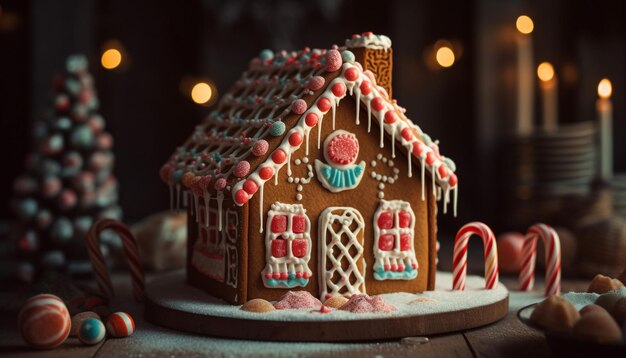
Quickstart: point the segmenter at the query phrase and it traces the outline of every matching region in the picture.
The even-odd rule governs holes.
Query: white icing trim
[[[392,44],[391,39],[384,35],[378,35],[369,33],[371,34],[353,35],[353,38],[346,39],[345,44],[347,48],[363,48],[378,49],[387,50],[391,48]]]
[[[355,294],[366,294],[366,289],[365,285],[366,263],[363,257],[363,242],[359,242],[358,235],[364,230],[365,226],[363,218],[359,211],[350,207],[329,207],[321,213],[319,221],[319,232],[321,236],[319,243],[319,263],[318,272],[320,288],[320,299],[324,299],[329,295],[335,295],[339,294],[349,297]],[[342,226],[339,232],[335,232],[333,226],[334,222],[339,222]],[[344,271],[342,264],[344,257],[349,261],[349,267]],[[344,245],[341,240],[343,235],[348,236],[348,244]],[[357,251],[355,257],[350,256],[350,250],[354,246]],[[332,279],[336,272],[341,279],[334,283]],[[327,260],[332,263],[332,269],[326,270]],[[358,225],[353,232],[349,227],[354,223]],[[351,277],[355,278],[354,284],[351,283]],[[363,263],[359,269],[359,259]],[[332,213],[339,210],[341,213]]]

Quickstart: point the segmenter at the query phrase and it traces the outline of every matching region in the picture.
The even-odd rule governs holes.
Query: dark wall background
[[[553,61],[558,72],[565,66],[573,66],[577,75],[574,81],[562,84],[560,108],[563,121],[589,120],[594,117],[595,86],[601,77],[609,76],[614,84],[616,134],[626,131],[625,84],[626,42],[625,5],[619,1],[517,1],[477,0],[460,2],[323,0],[305,2],[288,0],[256,1],[205,1],[87,0],[43,1],[0,0],[0,159],[4,165],[0,177],[0,218],[9,217],[8,206],[12,181],[21,170],[28,147],[30,122],[46,109],[52,74],[62,67],[65,57],[74,51],[88,54],[102,105],[101,110],[115,139],[116,171],[121,187],[121,201],[127,221],[131,222],[168,207],[167,189],[158,178],[158,168],[210,109],[193,103],[181,87],[181,80],[208,78],[214,82],[219,93],[224,93],[252,58],[263,48],[295,50],[305,46],[327,47],[334,43],[340,44],[353,33],[368,31],[387,34],[392,38],[394,51],[394,96],[420,126],[435,139],[440,139],[443,153],[457,162],[461,188],[459,218],[440,215],[442,231],[454,232],[464,222],[476,219],[489,221],[496,216],[498,168],[495,158],[497,143],[512,125],[515,113],[511,83],[501,86],[493,79],[507,78],[514,60],[514,44],[505,37],[520,13],[527,13],[535,19],[535,51],[537,59]],[[448,39],[459,45],[462,51],[454,66],[448,69],[431,69],[426,64],[424,52],[439,39]],[[105,71],[99,64],[103,43],[115,39],[124,46],[126,64],[121,70]],[[616,167],[626,169],[626,144],[616,138]],[[14,26],[5,25],[9,14],[18,20]]]

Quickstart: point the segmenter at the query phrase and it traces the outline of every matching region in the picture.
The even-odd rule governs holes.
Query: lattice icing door
[[[365,225],[362,216],[356,209],[348,207],[329,207],[322,212],[319,221],[319,232],[321,237],[319,243],[319,271],[320,295],[322,299],[330,295],[340,294],[346,296],[362,293],[366,293],[365,280],[365,268],[366,264],[363,255],[364,229]]]
[[[220,282],[224,282],[225,259],[225,241],[223,231],[219,231],[218,226],[218,211],[214,208],[208,205],[209,211],[207,216],[205,206],[200,206],[198,218],[198,234],[199,236],[194,245],[191,264],[200,272],[209,278]]]
[[[382,199],[374,216],[374,234],[375,238],[374,247],[375,264],[374,265],[374,278],[378,280],[396,279],[402,279],[406,280],[416,278],[418,273],[418,263],[415,255],[414,242],[414,234],[415,216],[409,202],[398,200],[387,201]]]
[[[290,288],[300,286],[306,286],[312,273],[308,266],[311,252],[310,221],[302,204],[285,204],[276,202],[271,208],[267,215],[267,229],[265,238],[266,248],[266,265],[262,273],[262,278],[265,286],[271,288],[281,287]]]

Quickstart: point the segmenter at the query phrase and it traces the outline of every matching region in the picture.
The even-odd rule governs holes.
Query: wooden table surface
[[[108,339],[96,346],[84,346],[75,338],[71,338],[62,346],[54,350],[46,351],[38,351],[28,348],[21,340],[16,328],[16,314],[15,310],[24,299],[19,293],[6,290],[0,293],[2,305],[0,309],[0,356],[39,357],[185,357],[208,356],[311,356],[334,357],[338,355],[373,357],[377,356],[448,357],[458,356],[463,357],[540,357],[549,356],[550,352],[543,335],[523,325],[516,317],[516,311],[525,305],[541,299],[540,290],[544,287],[539,279],[534,293],[515,292],[516,282],[515,277],[501,277],[501,281],[510,289],[510,313],[499,322],[481,328],[448,334],[429,337],[428,343],[417,345],[406,345],[397,340],[365,343],[292,343],[245,341],[224,339],[200,336],[174,331],[153,325],[143,320],[142,307],[136,305],[118,304],[117,308],[131,312],[136,321],[137,330],[132,337],[123,339]],[[127,277],[116,277],[116,286],[120,287],[118,291],[118,302],[131,302],[129,291],[122,288],[130,286]],[[580,291],[586,289],[587,281],[565,280],[563,284],[563,291],[575,290]]]

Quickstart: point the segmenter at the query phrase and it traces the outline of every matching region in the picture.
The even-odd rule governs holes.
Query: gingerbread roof
[[[316,143],[309,143],[309,134],[317,126],[318,134],[322,125],[335,125],[335,112],[341,100],[349,95],[362,105],[356,107],[355,119],[358,123],[360,110],[367,113],[369,131],[374,135],[380,134],[380,147],[386,145],[384,131],[391,138],[392,152],[398,144],[407,150],[420,166],[423,180],[427,169],[443,195],[445,205],[450,201],[450,192],[454,192],[455,204],[458,186],[454,162],[440,154],[438,145],[405,115],[405,110],[389,97],[383,87],[377,86],[374,74],[365,70],[349,49],[355,47],[389,48],[391,42],[387,37],[365,33],[346,40],[346,47],[328,49],[304,49],[298,52],[281,51],[275,54],[269,50],[263,50],[259,56],[251,61],[248,69],[221,100],[217,109],[210,113],[204,122],[197,126],[186,142],[175,151],[160,172],[161,178],[172,188],[186,188],[196,196],[223,196],[229,193],[237,205],[243,205],[286,165],[291,166],[291,154],[299,149],[308,152],[310,144],[320,146],[319,134]],[[411,163],[409,159],[409,176],[412,176]],[[372,123],[383,130],[373,129]],[[438,192],[433,184],[433,191]]]

